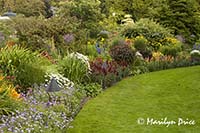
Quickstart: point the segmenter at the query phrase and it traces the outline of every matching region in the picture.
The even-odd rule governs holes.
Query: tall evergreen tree
[[[161,13],[160,11],[160,15],[158,18],[160,23],[164,24],[165,26],[169,27],[174,30],[175,35],[181,35],[185,37],[187,42],[190,44],[192,44],[197,40],[199,39],[200,35],[200,16],[199,5],[196,0],[175,0],[177,1],[172,0],[168,0],[168,1],[167,5],[163,6]]]

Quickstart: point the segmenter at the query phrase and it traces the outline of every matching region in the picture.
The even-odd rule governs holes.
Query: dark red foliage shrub
[[[117,71],[118,65],[115,61],[103,61],[103,60],[102,58],[98,58],[94,60],[95,61],[90,62],[90,66],[93,74],[108,75],[106,74],[112,73],[117,75]]]
[[[135,50],[130,46],[126,44],[118,44],[120,45],[115,45],[111,47],[109,52],[111,57],[118,63],[119,62],[126,62],[128,64],[132,64],[134,62],[135,56]]]
[[[110,86],[117,81],[118,81],[122,78],[128,75],[127,72],[127,70],[128,66],[126,62],[117,62],[112,60],[112,61],[105,60],[107,61],[105,61],[101,58],[96,58],[96,59],[90,62],[90,66],[92,71],[92,78],[91,78],[93,81],[101,83],[103,81],[105,81],[106,86]]]

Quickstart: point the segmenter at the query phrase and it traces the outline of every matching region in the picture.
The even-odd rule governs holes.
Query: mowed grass
[[[199,133],[200,131],[200,65],[195,67],[181,68],[162,71],[150,73],[133,77],[127,78],[108,89],[98,96],[87,103],[71,124],[73,128],[71,128],[67,131],[70,133]],[[178,122],[178,118],[193,120],[195,120],[196,125],[184,125],[178,126],[177,124],[166,127],[166,125],[150,125],[145,121],[149,118],[160,120],[164,118]],[[139,118],[143,118],[145,123],[141,125],[137,122]]]

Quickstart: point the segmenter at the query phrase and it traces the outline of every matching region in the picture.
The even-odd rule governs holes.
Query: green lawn
[[[69,133],[199,133],[200,131],[200,66],[193,67],[176,69],[155,72],[146,74],[128,78],[118,83],[114,86],[108,89],[97,97],[93,99],[88,102],[77,116],[72,124],[72,128],[69,129]],[[160,120],[166,117],[170,120],[177,122],[175,125],[171,125],[167,128],[166,125],[151,125],[145,121],[149,118]],[[177,126],[178,118],[193,120],[197,123],[194,125],[185,125]],[[138,124],[138,118],[144,118],[144,124]]]

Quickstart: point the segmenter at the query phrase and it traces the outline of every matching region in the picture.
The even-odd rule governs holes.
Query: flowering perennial
[[[86,56],[77,52],[74,52],[70,54],[69,57],[73,57],[78,59],[85,63],[88,67],[88,70],[91,71],[89,60],[90,59]]]

